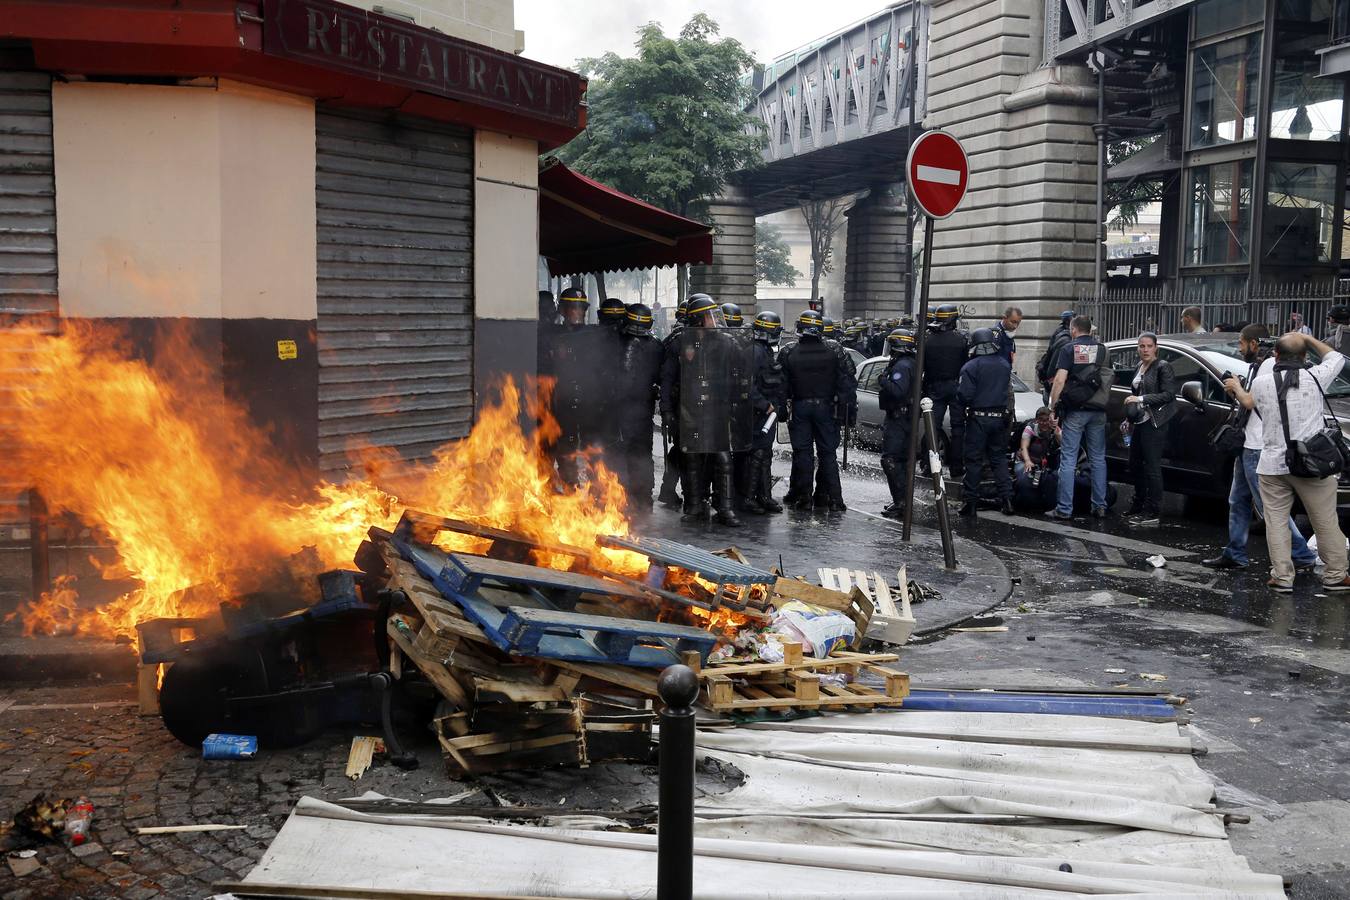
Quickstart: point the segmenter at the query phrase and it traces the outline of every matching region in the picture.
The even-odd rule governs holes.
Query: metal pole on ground
[[[695,714],[692,705],[697,697],[699,688],[698,676],[690,667],[674,664],[663,671],[658,682],[658,692],[664,706],[660,716],[659,757],[658,869],[657,900],[688,900],[692,897],[693,863]]]
[[[924,428],[928,442],[930,457],[929,463],[932,474],[935,499],[946,568],[954,571],[957,567],[954,543],[943,481],[941,461],[937,450],[936,429],[932,411],[932,400],[924,397],[921,402],[921,409]]]
[[[902,539],[907,542],[911,537],[915,484],[915,468],[920,422],[922,391],[922,376],[924,364],[927,328],[927,319],[934,225],[933,216],[925,216],[922,272],[920,284],[920,304],[916,316],[916,363],[912,389],[910,437],[907,460],[907,474],[906,503],[904,513]],[[940,468],[936,477],[941,478]]]

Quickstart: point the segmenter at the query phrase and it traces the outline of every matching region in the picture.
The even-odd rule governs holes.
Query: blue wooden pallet
[[[704,663],[717,640],[712,634],[694,627],[626,618],[583,614],[557,608],[556,599],[563,596],[572,603],[581,593],[628,597],[635,592],[623,586],[587,576],[456,553],[452,554],[396,536],[392,542],[399,553],[436,587],[440,594],[461,608],[491,642],[505,652],[534,657],[603,664],[613,664],[647,668],[663,668],[680,661],[679,653],[696,650]],[[486,582],[527,588],[537,606],[497,606],[478,591]]]

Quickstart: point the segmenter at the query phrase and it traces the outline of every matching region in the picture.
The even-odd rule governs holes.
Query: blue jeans
[[[1057,510],[1061,515],[1072,515],[1075,472],[1081,445],[1086,450],[1091,480],[1091,502],[1094,509],[1104,509],[1107,504],[1107,470],[1105,450],[1106,440],[1106,413],[1101,411],[1078,410],[1066,414],[1061,423],[1063,436],[1058,483]]]
[[[1234,562],[1245,567],[1249,562],[1247,547],[1252,513],[1259,517],[1263,516],[1263,508],[1256,469],[1261,450],[1243,448],[1240,458],[1235,461],[1229,499],[1230,508],[1228,529],[1230,541],[1222,553]],[[1311,551],[1291,516],[1288,523],[1291,534],[1291,556],[1295,565],[1307,565],[1317,563],[1317,555]]]

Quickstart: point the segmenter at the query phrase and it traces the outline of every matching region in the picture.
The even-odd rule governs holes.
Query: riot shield
[[[551,409],[562,431],[562,441],[579,449],[594,444],[603,444],[607,432],[605,426],[610,420],[605,408],[620,372],[622,349],[619,336],[611,327],[585,326],[573,329],[560,329],[549,336],[549,370],[556,380],[552,398]]]
[[[750,449],[753,426],[751,390],[754,369],[753,336],[749,329],[698,328],[685,328],[677,339],[680,367],[679,437],[681,450],[687,453],[738,452]]]

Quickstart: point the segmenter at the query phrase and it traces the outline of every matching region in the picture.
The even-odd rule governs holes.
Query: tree
[[[795,287],[795,280],[803,274],[790,263],[790,247],[782,237],[779,229],[772,225],[759,225],[756,229],[756,241],[755,252],[757,280],[780,286]]]
[[[1161,181],[1157,178],[1147,179],[1135,179],[1122,184],[1107,183],[1106,208],[1116,212],[1106,223],[1107,230],[1115,229],[1121,232],[1138,224],[1139,216],[1145,206],[1161,199]],[[1119,141],[1107,145],[1107,157],[1108,167],[1116,165],[1135,155],[1157,139],[1157,135]]]
[[[732,173],[758,164],[764,140],[760,119],[746,111],[754,95],[749,81],[741,78],[753,65],[753,58],[737,40],[717,37],[720,28],[702,12],[688,22],[677,37],[668,37],[657,22],[639,28],[635,57],[621,57],[613,53],[577,62],[581,73],[589,78],[587,129],[557,153],[567,163],[595,180],[681,215],[702,218],[701,204],[717,195]],[[685,271],[680,267],[682,297]]]
[[[819,284],[822,277],[833,270],[832,249],[833,237],[843,222],[845,211],[851,203],[850,196],[825,200],[809,201],[801,204],[800,209],[806,222],[810,238],[812,267],[811,278],[811,298],[820,298]]]

